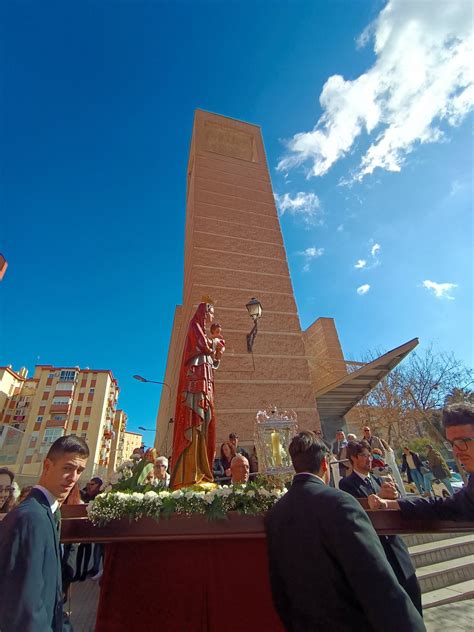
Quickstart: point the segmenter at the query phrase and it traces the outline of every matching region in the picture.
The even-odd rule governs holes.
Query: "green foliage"
[[[149,517],[157,520],[161,517],[169,518],[174,514],[192,515],[197,514],[205,515],[209,520],[217,520],[226,519],[229,512],[236,512],[249,515],[263,515],[286,491],[281,481],[276,485],[264,477],[257,481],[245,485],[237,484],[231,486],[213,487],[196,486],[177,490],[150,490],[143,492],[128,490],[112,491],[98,495],[88,506],[89,519],[97,526],[105,525],[113,520],[122,519],[137,520],[143,517]]]

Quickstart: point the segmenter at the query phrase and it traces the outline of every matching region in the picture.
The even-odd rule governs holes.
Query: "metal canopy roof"
[[[418,337],[386,353],[357,370],[352,372],[317,392],[316,397],[318,411],[322,419],[341,418],[346,414],[366,395],[397,365],[418,345]]]

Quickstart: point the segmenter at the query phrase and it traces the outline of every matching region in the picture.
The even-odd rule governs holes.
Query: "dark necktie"
[[[375,493],[375,490],[371,480],[370,477],[367,477],[364,479],[366,484],[370,489],[373,492],[371,493]]]
[[[60,536],[61,526],[61,513],[59,508],[54,512],[53,517],[54,523],[58,534],[58,538]]]

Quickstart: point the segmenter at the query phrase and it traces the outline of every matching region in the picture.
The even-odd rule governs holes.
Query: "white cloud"
[[[304,272],[308,272],[310,268],[310,262],[314,259],[323,255],[324,253],[324,248],[309,247],[303,251],[297,253],[297,254],[305,257],[305,263],[302,269]]]
[[[368,264],[367,259],[358,259],[355,265],[354,263],[354,268],[359,269],[363,269],[368,270],[377,267],[380,263],[378,256],[381,249],[380,244],[374,242],[373,238],[369,240],[369,245],[371,245],[370,251],[370,255],[371,259]]]
[[[367,293],[370,289],[371,286],[369,284],[365,284],[357,288],[357,290],[356,290],[359,295],[363,295]]]
[[[337,226],[337,230],[338,232],[342,232],[344,230],[344,226],[345,225],[341,224]]]
[[[300,253],[309,258],[313,258],[324,255],[324,248],[309,247],[304,252]]]
[[[400,171],[408,154],[419,144],[440,141],[445,136],[442,127],[459,125],[474,105],[474,82],[472,70],[473,34],[472,5],[468,0],[447,0],[442,2],[390,0],[375,20],[359,37],[358,44],[364,46],[372,41],[376,59],[373,66],[354,80],[345,80],[340,74],[329,77],[322,89],[320,102],[323,112],[312,131],[298,133],[287,143],[288,153],[279,163],[277,169],[284,171],[308,161],[311,163],[308,176],[322,176],[339,160],[352,150],[356,140],[363,132],[368,135],[370,144],[351,179],[360,180],[378,168],[390,171]]]
[[[451,185],[450,196],[454,196],[461,190],[462,186],[459,180],[454,180]]]
[[[293,198],[288,192],[283,195],[274,194],[275,201],[282,216],[287,212],[292,215],[296,215],[302,218],[305,223],[312,225],[322,222],[322,214],[321,203],[317,195],[313,193],[298,192]]]
[[[453,283],[439,283],[428,280],[423,281],[423,286],[429,290],[433,291],[436,298],[443,299],[454,300],[454,298],[451,294],[451,290],[458,287],[458,285]]]
[[[381,247],[378,243],[377,243],[373,245],[371,249],[371,253],[372,257],[376,257]]]

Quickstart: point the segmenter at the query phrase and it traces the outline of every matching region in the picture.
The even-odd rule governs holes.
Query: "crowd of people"
[[[267,515],[266,524],[272,595],[278,613],[287,630],[312,630],[326,624],[337,630],[356,629],[377,629],[382,620],[384,630],[423,630],[421,595],[414,568],[403,540],[397,536],[377,536],[366,513],[353,498],[367,498],[370,509],[396,509],[409,518],[431,518],[474,521],[474,476],[461,491],[453,495],[449,484],[449,469],[440,452],[428,443],[425,462],[413,451],[404,447],[401,470],[417,488],[419,495],[407,497],[393,450],[366,425],[361,439],[338,430],[333,444],[324,441],[321,431],[302,431],[292,439],[289,451],[296,474],[289,490]],[[38,484],[20,491],[9,468],[0,468],[0,513],[6,514],[0,525],[0,628],[2,632],[46,630],[62,631],[72,629],[62,608],[70,583],[92,576],[99,579],[104,547],[87,543],[60,545],[60,506],[91,502],[105,487],[104,480],[94,475],[81,490],[78,480],[87,465],[90,450],[83,439],[71,434],[55,441],[47,454]],[[454,455],[469,473],[474,473],[474,407],[466,405],[445,409],[443,416],[446,436],[452,445]],[[215,477],[220,483],[246,484],[258,469],[256,458],[239,445],[239,436],[233,432],[222,445],[214,466]],[[136,483],[164,488],[170,485],[167,456],[157,456],[154,449],[136,452]],[[449,498],[431,497],[429,490],[434,477],[444,482]],[[366,577],[370,577],[371,590],[367,591]]]
[[[395,452],[385,440],[373,434],[369,426],[364,426],[363,431],[363,437],[359,440],[355,434],[348,434],[347,439],[342,429],[337,430],[335,440],[331,446],[325,441],[326,447],[330,447],[333,457],[333,463],[337,463],[337,468],[332,468],[336,473],[336,477],[333,476],[333,483],[341,489],[341,481],[353,472],[353,465],[349,455],[351,444],[361,441],[370,453],[371,461],[371,473],[380,476],[389,476],[394,480],[401,495],[405,496],[407,492],[417,492],[426,497],[436,496],[433,486],[434,481],[439,481],[443,487],[442,492],[443,496],[452,496],[454,492],[451,482],[452,475],[449,466],[439,450],[434,448],[432,444],[426,444],[427,453],[425,457],[405,446],[403,447],[400,467],[397,461]],[[322,437],[321,431],[317,430],[318,438]],[[407,477],[405,482],[401,476]]]
[[[270,510],[265,518],[271,585],[274,604],[286,630],[301,632],[326,628],[336,630],[382,630],[389,632],[425,630],[422,616],[419,586],[404,543],[396,536],[378,537],[366,513],[356,498],[367,498],[371,510],[387,509],[398,510],[408,519],[426,519],[474,521],[474,407],[470,404],[447,407],[443,413],[443,423],[447,440],[451,443],[454,456],[471,476],[464,488],[448,498],[412,496],[403,498],[394,480],[377,477],[372,470],[373,449],[381,450],[377,455],[385,457],[387,450],[384,444],[380,447],[370,433],[370,428],[364,429],[364,440],[347,442],[339,432],[330,454],[327,446],[315,433],[304,431],[295,436],[290,445],[289,451],[296,474],[289,490]],[[345,471],[337,489],[330,486],[330,468],[336,452],[351,473]],[[434,467],[440,463],[436,453],[430,461]]]

